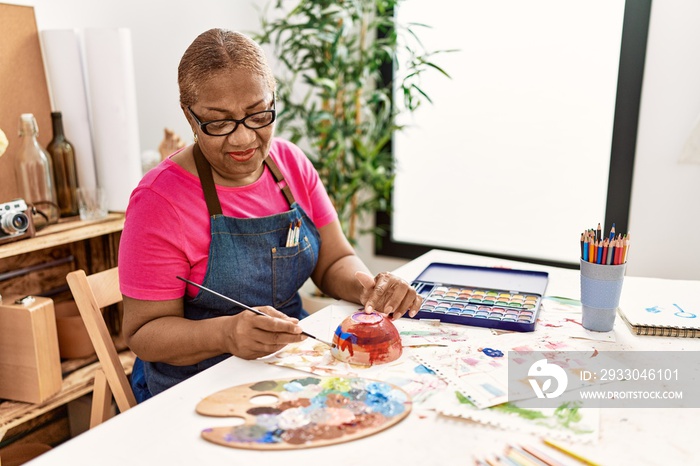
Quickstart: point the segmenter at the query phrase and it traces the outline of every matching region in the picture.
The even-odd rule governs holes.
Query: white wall
[[[642,97],[629,226],[632,243],[628,268],[628,275],[656,276],[670,278],[700,279],[700,164],[682,164],[678,162],[683,146],[700,114],[700,3],[695,0],[653,0]]]
[[[633,187],[630,221],[632,244],[628,274],[674,278],[700,279],[700,164],[678,164],[683,145],[700,113],[700,27],[700,3],[695,0],[654,0],[652,10]],[[171,127],[187,140],[191,139],[188,126],[179,108],[176,70],[181,54],[197,34],[211,27],[223,27],[245,31],[255,30],[259,23],[259,10],[268,0],[200,0],[194,3],[182,0],[35,0],[10,2],[34,6],[39,28],[129,27],[132,31],[137,87],[141,150],[156,149],[162,137],[163,127]],[[372,256],[372,239],[363,238],[358,249],[374,272],[393,269],[405,261]]]
[[[15,4],[33,6],[39,30],[52,29],[106,27],[125,27],[131,29],[133,48],[141,151],[156,150],[163,137],[163,128],[173,128],[188,143],[192,138],[191,131],[180,109],[177,82],[177,66],[182,55],[187,47],[197,35],[212,27],[220,27],[248,32],[259,27],[259,14],[256,8],[264,3],[247,0],[199,0],[195,2],[183,0],[23,0],[6,2]]]

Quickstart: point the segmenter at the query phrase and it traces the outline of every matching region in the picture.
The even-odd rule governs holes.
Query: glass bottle
[[[39,144],[37,139],[38,129],[34,115],[30,113],[21,114],[19,135],[21,139],[21,146],[16,163],[16,176],[20,197],[35,207],[42,220],[35,216],[35,225],[39,228],[47,223],[53,223],[57,221],[59,216],[59,211],[57,206],[52,165],[50,157],[47,153]]]
[[[47,150],[51,156],[53,165],[54,177],[59,210],[62,217],[74,216],[78,214],[77,189],[78,185],[75,158],[74,147],[65,137],[63,127],[61,112],[51,112],[53,132],[53,138],[48,145]]]

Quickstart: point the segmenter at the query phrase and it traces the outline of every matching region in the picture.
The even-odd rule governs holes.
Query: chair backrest
[[[122,301],[122,296],[119,288],[118,267],[87,276],[83,270],[74,271],[67,274],[67,281],[83,321],[102,367],[96,372],[90,426],[93,427],[108,418],[113,396],[121,413],[136,405],[137,403],[102,313],[103,308]]]

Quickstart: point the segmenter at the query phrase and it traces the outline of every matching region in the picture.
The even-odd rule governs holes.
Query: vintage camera
[[[35,236],[35,229],[33,224],[31,212],[26,203],[23,199],[16,199],[6,203],[0,204],[0,244],[6,243]]]

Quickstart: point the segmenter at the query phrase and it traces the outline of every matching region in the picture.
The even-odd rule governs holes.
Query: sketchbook
[[[656,278],[626,277],[624,285],[620,305],[618,312],[623,321],[628,325],[634,335],[644,335],[695,338],[700,338],[700,281],[654,279]]]

